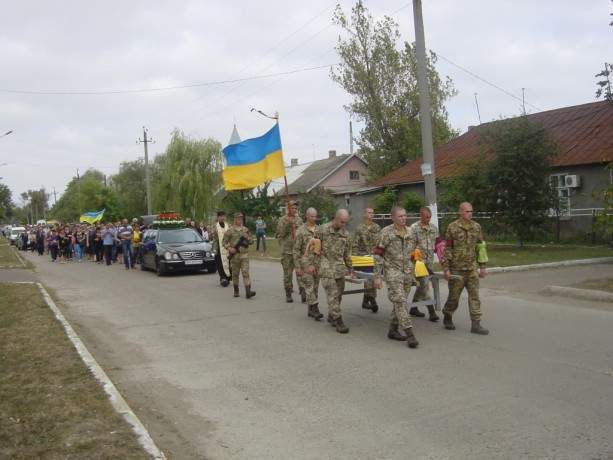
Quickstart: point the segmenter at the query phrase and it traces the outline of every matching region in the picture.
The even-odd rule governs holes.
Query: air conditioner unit
[[[580,176],[576,175],[566,175],[565,178],[565,186],[569,188],[579,188],[581,183]]]

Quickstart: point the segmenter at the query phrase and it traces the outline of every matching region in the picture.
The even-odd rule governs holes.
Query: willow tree
[[[346,16],[341,7],[337,6],[333,21],[341,30],[336,49],[341,62],[331,72],[331,78],[346,90],[353,99],[345,108],[364,125],[357,140],[361,155],[368,161],[371,178],[382,176],[421,154],[421,136],[419,120],[419,98],[417,82],[417,67],[415,46],[407,42],[401,43],[398,24],[388,16],[376,22],[359,0],[352,9],[350,17]],[[456,93],[450,77],[441,78],[436,69],[436,55],[431,52],[427,60],[427,72],[429,81],[432,115],[433,140],[435,146],[446,143],[456,134],[449,125],[445,102]]]
[[[216,192],[220,189],[222,163],[221,144],[213,139],[192,139],[179,130],[175,130],[164,154],[157,157],[154,164],[153,172],[154,180],[154,204],[157,211],[176,211],[188,216],[198,219],[203,219],[214,211],[216,204]]]

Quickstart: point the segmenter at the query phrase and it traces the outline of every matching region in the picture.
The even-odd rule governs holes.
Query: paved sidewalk
[[[390,310],[384,291],[378,296],[382,308],[377,315],[361,310],[359,295],[345,297],[342,306],[350,334],[341,336],[326,324],[307,320],[305,305],[284,303],[279,263],[252,262],[253,285],[258,295],[250,301],[232,298],[231,288],[220,288],[217,275],[189,275],[158,278],[155,274],[87,263],[56,265],[28,256],[37,265],[43,283],[54,289],[61,301],[60,307],[152,434],[157,444],[173,458],[246,459],[510,459],[514,458],[605,459],[613,455],[613,314],[592,303],[541,295],[541,288],[557,280],[580,281],[586,267],[497,275],[485,279],[482,291],[485,325],[493,330],[489,337],[472,336],[464,298],[456,318],[458,329],[452,333],[424,320],[415,320],[416,334],[421,343],[417,351],[385,338]],[[596,267],[610,276],[613,266]]]

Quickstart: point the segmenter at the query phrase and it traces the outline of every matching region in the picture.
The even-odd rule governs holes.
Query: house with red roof
[[[556,189],[562,205],[569,216],[590,216],[594,209],[602,208],[603,204],[595,194],[613,183],[613,172],[606,167],[613,159],[613,103],[606,101],[600,101],[535,113],[527,115],[528,119],[540,123],[549,133],[558,144],[559,152],[553,161],[551,178],[552,184]],[[424,196],[424,184],[421,170],[422,158],[417,158],[384,176],[370,183],[360,191],[356,191],[350,196],[345,196],[344,201],[349,203],[354,215],[361,208],[367,206],[374,196],[385,188],[392,187],[401,195],[411,192]],[[484,150],[479,141],[480,135],[491,123],[485,123],[468,129],[468,131],[435,150],[435,172],[437,181],[461,174],[466,161],[478,158]],[[588,224],[584,223],[580,227],[584,227]]]

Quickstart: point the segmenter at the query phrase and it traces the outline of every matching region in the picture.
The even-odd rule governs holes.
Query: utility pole
[[[79,222],[80,221],[80,217],[83,213],[82,211],[82,207],[81,198],[82,200],[81,193],[81,186],[80,181],[79,170],[78,167],[76,171],[77,175],[77,179],[78,195],[79,218]]]
[[[438,218],[436,184],[434,156],[432,137],[431,112],[431,107],[427,75],[427,68],[422,8],[422,4],[421,0],[413,0],[413,7],[415,30],[418,86],[419,92],[420,118],[423,161],[421,168],[422,176],[424,177],[425,193],[426,202],[432,213],[432,223],[438,227]]]
[[[55,187],[53,187],[54,202],[54,206],[57,202],[57,195]]]
[[[525,103],[525,87],[522,87],[522,113],[525,117],[526,114]]]
[[[350,146],[350,155],[353,155],[354,151],[353,140],[353,135],[352,122],[350,119],[349,124],[349,128]]]
[[[150,181],[150,176],[148,160],[148,143],[154,143],[155,141],[147,138],[148,131],[146,127],[143,126],[143,140],[139,139],[136,143],[143,143],[144,147],[145,171],[146,193],[147,214],[150,215],[152,214],[151,200]]]

